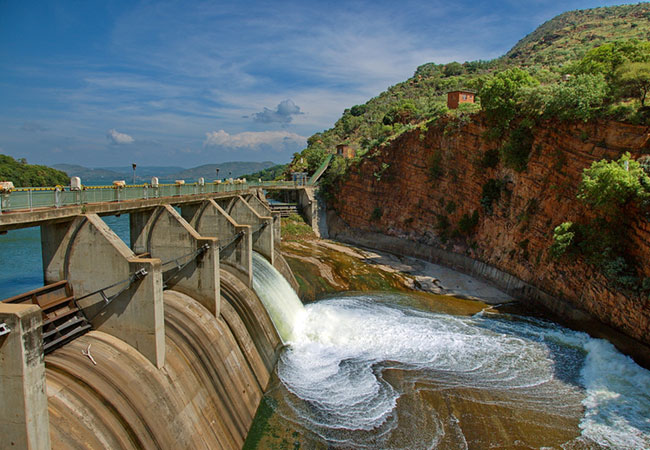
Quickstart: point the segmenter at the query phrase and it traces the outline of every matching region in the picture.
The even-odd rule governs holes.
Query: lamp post
[[[219,168],[214,169],[216,170],[216,177],[218,181],[219,178]]]
[[[134,163],[132,164],[133,174],[133,183],[135,186],[136,182],[136,164]]]

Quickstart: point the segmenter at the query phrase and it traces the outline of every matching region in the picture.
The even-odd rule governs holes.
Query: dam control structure
[[[267,186],[243,184],[208,192],[203,188],[186,194],[179,189],[171,195],[124,196],[100,202],[76,201],[43,206],[9,210],[6,195],[0,217],[0,232],[40,225],[44,287],[0,302],[0,422],[1,447],[33,449],[80,448],[241,448],[259,403],[268,384],[282,340],[253,287],[253,255],[264,258],[295,286],[295,279],[278,250],[280,239],[280,215],[271,211],[264,192],[272,189],[290,191],[307,220],[316,224],[311,186]],[[100,217],[129,213],[129,247]]]

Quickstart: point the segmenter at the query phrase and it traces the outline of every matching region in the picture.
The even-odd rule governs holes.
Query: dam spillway
[[[304,319],[305,310],[301,301],[289,283],[282,276],[264,257],[257,253],[253,253],[253,288],[264,305],[272,320],[280,336],[285,343],[291,341],[294,336],[294,330],[299,322]]]

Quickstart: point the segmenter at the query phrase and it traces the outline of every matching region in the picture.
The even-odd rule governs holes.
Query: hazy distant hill
[[[124,174],[103,168],[98,168],[94,169],[85,167],[79,165],[65,164],[56,164],[51,166],[66,173],[70,177],[76,176],[82,178],[82,183],[87,184],[92,181],[110,181],[124,178]]]
[[[242,175],[256,172],[274,166],[276,163],[269,161],[263,162],[229,162],[218,164],[208,164],[185,170],[169,175],[169,177],[177,179],[194,180],[202,177],[208,180],[212,180],[216,178],[216,169],[219,168],[219,178],[238,177]]]
[[[219,178],[238,177],[242,175],[259,171],[276,165],[270,161],[263,162],[227,162],[219,164],[210,164],[188,169],[176,166],[136,166],[136,182],[148,181],[151,177],[156,176],[162,181],[167,180],[183,179],[189,182],[195,181],[202,177],[208,181],[216,178],[216,169],[219,168]],[[83,184],[88,184],[111,182],[115,180],[121,180],[132,181],[133,173],[131,166],[88,168],[80,165],[64,164],[57,164],[52,167],[67,173],[69,177],[76,176],[80,177]]]
[[[185,170],[185,167],[175,166],[143,166],[137,165],[136,170],[136,175],[139,177],[149,177],[156,176],[160,178],[171,174],[180,172]],[[103,169],[132,176],[132,166],[118,166],[116,167],[104,167]]]

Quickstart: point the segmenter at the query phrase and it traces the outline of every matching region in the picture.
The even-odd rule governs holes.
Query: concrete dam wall
[[[150,449],[241,449],[275,365],[282,339],[254,288],[253,256],[267,260],[277,280],[284,278],[292,285],[297,284],[286,262],[277,249],[280,241],[280,216],[271,212],[262,196],[233,194],[175,206],[176,199],[152,209],[134,209],[129,216],[130,245],[123,241],[97,214],[86,214],[63,220],[45,220],[40,226],[45,287],[0,301],[0,397],[4,402],[0,412],[0,448],[33,449]]]
[[[222,272],[223,299],[220,316],[216,318],[198,302],[187,295],[171,290],[164,293],[166,355],[164,368],[158,369],[130,345],[106,333],[92,331],[45,357],[47,397],[52,448],[102,449],[107,448],[207,448],[241,448],[274,365],[276,352],[281,343],[263,307],[252,290]]]

